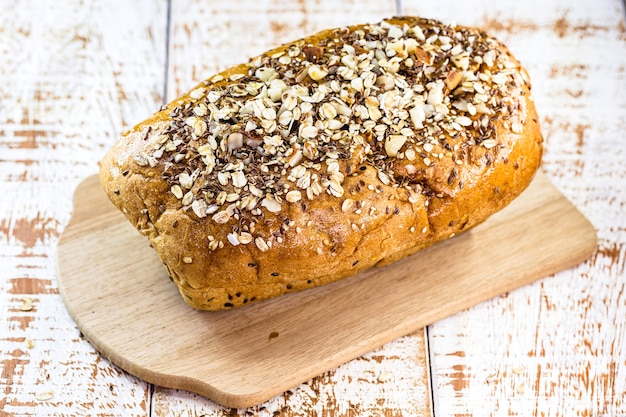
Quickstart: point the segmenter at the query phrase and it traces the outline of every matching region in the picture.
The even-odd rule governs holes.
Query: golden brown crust
[[[331,30],[280,47],[211,78],[124,134],[102,161],[100,179],[111,200],[152,243],[187,303],[198,309],[220,310],[335,281],[377,265],[387,264],[477,225],[512,201],[529,184],[541,161],[542,140],[526,73],[507,48],[478,29],[447,26],[435,21],[409,17],[391,19],[381,23]]]

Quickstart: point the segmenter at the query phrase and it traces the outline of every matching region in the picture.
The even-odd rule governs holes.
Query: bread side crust
[[[187,103],[197,102],[197,90],[223,85],[235,74],[248,74],[252,67],[248,64],[242,64],[218,74],[227,81],[204,82],[125,133],[105,156],[101,164],[100,180],[107,195],[137,229],[149,239],[187,303],[195,308],[206,310],[222,310],[339,280],[375,266],[391,263],[442,240],[470,229],[507,205],[528,186],[541,161],[542,139],[529,85],[525,82],[513,89],[511,98],[516,112],[508,117],[494,118],[488,140],[494,140],[494,146],[476,145],[465,149],[460,165],[452,158],[443,157],[427,163],[420,155],[415,161],[394,158],[394,172],[400,177],[408,177],[417,170],[415,182],[423,192],[381,181],[379,169],[363,161],[358,151],[341,161],[343,195],[339,197],[325,191],[311,200],[305,197],[296,202],[283,204],[277,213],[262,209],[262,219],[255,226],[254,235],[271,244],[271,248],[260,247],[256,243],[229,245],[227,236],[233,231],[233,221],[218,224],[209,216],[200,218],[172,192],[172,182],[163,177],[166,161],[157,158],[147,161],[141,159],[151,157],[147,150],[156,148],[173,120],[172,114]],[[337,37],[337,30],[327,30],[313,36],[281,46],[262,55],[268,57],[287,50],[294,45],[317,45],[325,39]],[[398,18],[387,21],[390,25],[404,26],[436,27],[440,23],[416,18]],[[526,72],[502,44],[499,50],[516,66],[512,69],[522,78]],[[225,243],[216,249],[212,248],[210,236]],[[350,32],[367,29],[366,24],[345,29]],[[472,29],[479,37],[488,35]]]

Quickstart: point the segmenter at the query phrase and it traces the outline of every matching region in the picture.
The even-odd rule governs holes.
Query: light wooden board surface
[[[155,387],[134,378],[102,359],[79,333],[58,296],[55,267],[58,238],[70,219],[73,193],[79,181],[96,172],[98,160],[122,130],[154,111],[164,100],[189,87],[213,71],[259,51],[274,42],[299,37],[326,26],[374,20],[394,14],[395,1],[363,2],[309,1],[109,1],[105,2],[30,0],[0,3],[0,296],[0,414],[25,416],[30,415],[210,416],[249,415],[429,416],[505,415],[556,416],[621,416],[626,414],[626,177],[624,139],[626,112],[626,29],[624,7],[620,0],[488,1],[461,2],[449,0],[433,2],[404,1],[404,12],[486,27],[507,43],[530,71],[547,146],[543,169],[554,184],[597,227],[599,243],[596,253],[584,264],[466,310],[417,333],[399,339],[251,409],[228,409],[188,392]],[[33,309],[21,311],[22,297],[32,297]],[[53,399],[37,402],[35,394],[53,391]],[[268,32],[268,22],[278,22]],[[218,26],[228,32],[212,32]]]
[[[58,284],[67,307],[83,334],[109,359],[131,373],[160,386],[184,389],[198,393],[230,407],[251,407],[389,342],[476,304],[582,262],[588,258],[596,247],[596,234],[592,226],[542,175],[538,175],[529,188],[509,206],[473,230],[387,267],[374,269],[338,283],[296,293],[231,311],[212,313],[194,311],[185,304],[149,244],[108,200],[95,175],[80,184],[75,195],[74,215],[60,239],[58,253]]]

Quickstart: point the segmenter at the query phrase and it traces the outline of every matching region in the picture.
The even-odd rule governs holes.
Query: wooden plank
[[[409,336],[400,338],[354,360],[345,365],[335,368],[257,406],[246,408],[230,408],[222,406],[201,396],[184,391],[156,387],[153,398],[153,416],[162,417],[172,415],[227,416],[254,416],[269,417],[278,415],[289,416],[431,416],[430,393],[424,381],[428,380],[428,364],[423,360],[426,349],[424,329]]]
[[[599,245],[593,257],[584,264],[470,309],[429,327],[435,408],[437,416],[502,415],[563,416],[626,415],[626,276],[625,272],[626,246],[626,152],[623,145],[626,116],[625,82],[626,42],[623,2],[616,0],[603,0],[591,3],[582,1],[503,1],[480,4],[439,1],[405,4],[407,14],[420,14],[484,27],[507,43],[528,69],[533,83],[533,91],[546,140],[544,170],[569,199],[590,219],[598,231]]]
[[[22,2],[3,2],[0,6],[0,173],[0,387],[0,412],[3,416],[52,415],[113,415],[146,416],[149,411],[149,385],[128,375],[102,358],[82,336],[68,314],[59,296],[56,281],[56,247],[58,237],[70,218],[73,192],[79,180],[97,171],[97,163],[103,152],[128,125],[160,106],[164,82],[166,2],[140,1],[130,3],[123,1],[94,2],[86,1],[51,2],[31,0]]]
[[[391,0],[363,3],[352,0],[341,2],[322,0],[314,2],[281,0],[272,2],[248,0],[236,2],[221,1],[205,2],[195,0],[187,2],[173,1],[171,7],[171,27],[170,60],[167,95],[170,100],[216,72],[276,45],[330,27],[373,21],[395,14],[395,2]],[[427,374],[427,352],[422,331],[383,347],[374,354],[375,361],[365,357],[351,362],[316,378],[289,393],[280,396],[253,409],[228,409],[188,392],[155,387],[153,406],[154,415],[189,414],[216,416],[235,414],[240,415],[270,415],[279,410],[283,416],[313,415],[399,415],[430,416],[430,396]],[[397,371],[399,361],[406,372],[399,376]],[[379,381],[376,375],[394,375]]]

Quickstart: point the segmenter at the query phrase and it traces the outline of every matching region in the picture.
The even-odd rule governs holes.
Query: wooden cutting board
[[[136,231],[107,199],[95,176],[87,179],[76,190],[73,218],[60,239],[58,251],[59,288],[68,310],[85,336],[103,355],[128,372],[154,384],[198,393],[226,406],[245,407],[258,404],[317,375],[393,340],[476,304],[581,262],[590,256],[596,245],[595,229],[542,174],[538,174],[529,188],[508,207],[471,231],[439,244],[395,264],[373,270],[339,282],[224,312],[198,312],[184,304],[147,240]]]

